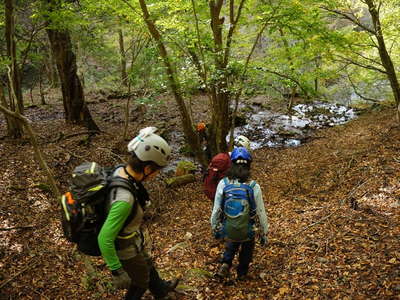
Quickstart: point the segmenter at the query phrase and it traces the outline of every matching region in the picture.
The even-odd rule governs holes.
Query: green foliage
[[[360,26],[348,21],[343,21],[342,17],[336,13],[329,13],[329,18],[335,22],[337,35],[340,36],[341,42],[336,44],[335,50],[337,55],[335,60],[346,66],[351,66],[346,68],[344,73],[348,76],[352,78],[352,85],[355,85],[364,96],[368,98],[382,99],[393,98],[389,95],[390,89],[385,72],[378,49],[378,42],[375,35],[365,29],[367,28],[374,29],[372,23],[370,14],[368,7],[364,1],[355,1],[337,0],[335,1],[324,1],[323,5],[333,10],[348,14],[358,22]],[[399,64],[399,54],[400,48],[397,42],[399,34],[397,22],[395,20],[398,16],[400,9],[397,1],[390,0],[381,2],[379,13],[383,37],[391,59],[395,66]],[[382,87],[386,84],[386,88]]]
[[[162,36],[184,94],[194,94],[208,86],[222,86],[230,96],[242,89],[245,97],[267,92],[273,99],[295,88],[302,96],[332,98],[344,88],[343,97],[350,95],[352,87],[347,78],[349,72],[354,84],[371,97],[377,96],[372,91],[386,78],[374,70],[357,67],[343,67],[350,61],[381,68],[379,54],[374,45],[377,41],[367,32],[323,8],[347,11],[351,8],[362,21],[368,20],[368,11],[363,1],[335,0],[289,0],[271,1],[247,0],[232,38],[231,48],[226,66],[220,64],[224,49],[217,51],[210,26],[211,18],[208,1],[194,1],[194,7],[191,0],[146,0],[150,14]],[[45,61],[49,58],[45,32],[39,32],[30,43],[29,38],[33,28],[40,28],[46,17],[51,18],[53,27],[71,32],[80,72],[85,79],[86,87],[93,89],[103,89],[118,90],[124,88],[121,83],[118,35],[120,29],[123,33],[129,83],[133,89],[150,91],[154,95],[168,91],[168,82],[164,66],[155,43],[149,42],[149,34],[143,20],[138,1],[106,0],[83,0],[79,1],[60,1],[56,9],[49,7],[46,1],[17,1],[17,54],[19,61],[26,56],[26,70],[36,70],[30,76],[42,69]],[[400,7],[397,0],[383,1],[380,13],[383,33],[395,65],[400,61],[398,18]],[[229,28],[229,5],[223,3],[221,15],[225,18],[222,28],[222,40],[225,45]],[[246,70],[246,61],[258,32],[266,24],[265,29]],[[5,42],[0,47],[0,72],[4,73],[9,62],[5,56]],[[4,13],[0,17],[0,34],[4,37]],[[0,3],[0,9],[4,10],[4,3]]]
[[[136,102],[140,104],[146,104],[146,105],[150,104],[154,104],[156,101],[157,100],[153,98],[155,97],[140,97],[135,100],[135,102]]]

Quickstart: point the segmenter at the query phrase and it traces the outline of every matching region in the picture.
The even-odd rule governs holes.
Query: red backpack
[[[229,154],[225,153],[220,153],[213,157],[208,167],[207,172],[205,175],[204,180],[203,188],[206,195],[210,200],[214,201],[214,199],[218,183],[225,175],[225,174],[231,165],[231,160]]]

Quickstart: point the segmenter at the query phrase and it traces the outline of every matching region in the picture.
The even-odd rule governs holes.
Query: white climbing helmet
[[[171,152],[171,148],[168,144],[163,138],[158,135],[154,133],[157,129],[156,127],[147,127],[140,130],[138,136],[131,140],[128,145],[128,152],[135,153],[138,158],[142,161],[151,161],[162,167],[166,166]]]
[[[250,145],[250,140],[246,137],[242,135],[235,137],[234,145],[237,147],[244,147],[249,151],[251,150]]]

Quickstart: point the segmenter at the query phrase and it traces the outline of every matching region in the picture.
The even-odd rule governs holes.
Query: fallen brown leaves
[[[162,205],[148,216],[149,231],[153,241],[152,253],[161,274],[168,279],[179,275],[183,280],[176,298],[183,299],[398,299],[400,295],[400,232],[399,203],[400,129],[394,125],[391,110],[365,115],[347,125],[329,129],[319,133],[323,137],[301,147],[286,149],[267,149],[256,151],[252,175],[262,187],[270,224],[269,244],[263,247],[257,243],[254,260],[250,269],[252,279],[241,283],[231,279],[222,283],[213,276],[219,265],[217,261],[224,247],[212,238],[209,226],[211,203],[202,193],[199,182],[174,190],[166,190],[156,182],[149,185],[152,194]],[[101,259],[91,259],[94,267],[90,269],[79,255],[63,238],[58,222],[57,203],[36,185],[42,181],[29,145],[3,140],[0,150],[1,183],[0,228],[22,227],[0,232],[0,284],[5,283],[0,292],[0,299],[121,299],[122,293],[111,289],[109,285],[110,275]],[[57,177],[65,188],[71,168],[81,161],[79,157],[86,157],[101,163],[115,163],[116,156],[99,148],[111,149],[117,141],[108,135],[93,137],[90,146],[82,142],[79,137],[63,140],[57,145],[47,144],[46,140],[54,140],[59,132],[66,129],[63,121],[53,121],[36,128],[42,136],[42,144]],[[60,147],[73,153],[66,158]],[[67,128],[71,134],[82,129]],[[148,293],[145,299],[152,299]]]

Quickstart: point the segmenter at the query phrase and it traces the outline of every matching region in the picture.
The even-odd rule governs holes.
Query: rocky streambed
[[[307,104],[299,104],[293,107],[291,114],[281,113],[266,109],[264,105],[249,104],[239,108],[241,126],[236,127],[234,131],[234,136],[244,135],[251,140],[251,147],[253,150],[265,147],[296,147],[308,141],[316,129],[341,125],[357,117],[357,112],[352,108],[334,103],[314,102]],[[163,171],[168,173],[175,169],[178,162],[182,160],[193,160],[186,156],[184,138],[182,132],[174,131],[169,133],[169,141],[173,147],[173,158],[171,164]],[[229,136],[226,137],[228,142]]]
[[[283,147],[298,146],[305,142],[312,134],[314,130],[344,124],[350,120],[354,119],[357,115],[354,109],[342,105],[318,102],[307,104],[299,104],[293,107],[291,114],[284,114],[263,109],[262,107],[252,106],[252,112],[246,113],[245,125],[235,128],[234,135],[236,136],[240,134],[244,135],[252,141],[251,145],[252,149],[256,149],[264,147]]]

